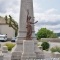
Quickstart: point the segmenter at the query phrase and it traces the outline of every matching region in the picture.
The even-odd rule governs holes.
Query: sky
[[[46,28],[51,30],[55,32],[56,33],[60,32],[60,0],[33,0],[34,13],[35,21],[39,21],[38,22],[35,26],[35,29],[36,33],[39,29],[43,28]],[[14,18],[12,19],[15,19],[15,21],[19,22],[19,16],[20,4],[20,0],[0,0],[0,16],[4,16],[3,17],[6,15],[10,15]]]

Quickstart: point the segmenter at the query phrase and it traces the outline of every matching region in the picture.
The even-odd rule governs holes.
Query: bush
[[[43,28],[39,29],[36,35],[37,39],[40,40],[42,38],[57,38],[57,35],[52,31],[46,28]]]
[[[51,52],[59,52],[60,54],[60,47],[54,46],[56,47],[52,47],[51,50],[50,48]]]
[[[48,42],[43,42],[41,45],[43,49],[44,50],[50,49],[49,48],[50,46]]]
[[[11,52],[12,48],[16,45],[15,44],[11,43],[6,43],[5,46],[7,46],[9,52],[10,50]]]

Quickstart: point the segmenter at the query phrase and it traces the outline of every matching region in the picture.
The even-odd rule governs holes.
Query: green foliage
[[[15,38],[17,36],[18,30],[19,29],[15,30]]]
[[[9,14],[10,19],[9,26],[12,27],[15,31],[15,38],[17,36],[18,30],[18,24],[16,24],[16,23]],[[13,23],[13,24],[12,25],[12,23]]]
[[[7,16],[5,16],[6,24],[8,24],[10,28],[11,26],[15,31],[15,38],[17,36],[18,30],[18,23],[12,18],[13,17],[9,15],[9,19]]]
[[[54,31],[51,31],[45,28],[41,28],[40,31],[39,29],[36,35],[38,40],[42,38],[56,38],[58,36],[54,33],[52,32]]]
[[[9,21],[10,19],[9,23],[9,27],[11,27],[12,23],[11,25],[12,18],[9,14]]]
[[[16,44],[11,43],[7,43],[4,45],[8,47],[8,51],[11,51],[12,49],[15,45]]]
[[[50,46],[48,42],[43,42],[41,45],[43,49],[44,50],[50,49],[49,48]]]
[[[50,48],[51,52],[59,52],[60,54],[60,47],[54,46],[56,47],[52,47],[51,50]]]
[[[7,20],[8,20],[6,15],[5,17],[6,23],[7,25]]]

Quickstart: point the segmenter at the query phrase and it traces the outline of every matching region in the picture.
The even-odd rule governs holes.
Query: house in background
[[[7,38],[10,38],[15,37],[15,28],[14,30],[12,26],[9,26],[9,24],[6,24],[6,20],[2,17],[0,17],[0,34],[7,34]]]

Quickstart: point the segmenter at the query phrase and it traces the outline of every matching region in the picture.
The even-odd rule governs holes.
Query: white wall
[[[0,25],[0,33],[3,34],[7,34],[7,37],[10,38],[14,37],[15,35],[15,30],[11,27],[9,27],[9,26],[5,24],[6,25]]]

